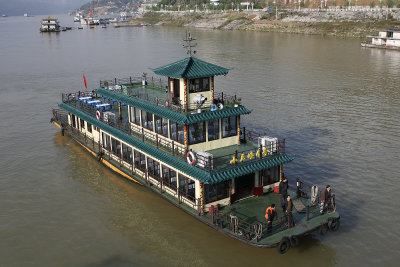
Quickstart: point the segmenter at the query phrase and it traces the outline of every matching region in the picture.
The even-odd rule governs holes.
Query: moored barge
[[[242,126],[242,117],[252,111],[242,105],[238,97],[215,91],[215,76],[228,74],[229,69],[190,56],[184,59],[153,69],[154,73],[167,78],[165,83],[162,79],[148,78],[146,73],[142,77],[101,81],[97,90],[63,93],[59,109],[54,109],[51,122],[61,128],[62,135],[68,134],[101,162],[128,179],[145,186],[194,217],[223,233],[257,247],[278,247],[279,253],[285,253],[290,247],[298,244],[299,237],[319,229],[322,235],[328,230],[337,231],[340,217],[333,200],[328,210],[320,210],[320,190],[302,183],[297,191],[289,190],[294,205],[293,214],[295,226],[288,229],[286,216],[278,209],[278,218],[272,222],[272,230],[268,229],[265,217],[266,209],[271,203],[280,206],[280,195],[275,191],[284,177],[283,166],[294,159],[286,153],[286,140],[257,133]]]
[[[360,43],[362,47],[377,48],[392,50],[399,50],[400,48],[400,29],[398,28],[387,28],[386,30],[382,31],[379,32],[378,36],[366,36],[371,40]]]

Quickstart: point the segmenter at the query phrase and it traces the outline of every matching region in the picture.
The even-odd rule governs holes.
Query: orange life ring
[[[190,150],[187,154],[187,162],[191,165],[193,166],[194,164],[195,166],[196,160],[195,154],[191,151]]]

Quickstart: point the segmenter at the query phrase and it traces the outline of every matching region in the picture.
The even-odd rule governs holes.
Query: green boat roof
[[[194,57],[189,57],[164,66],[152,69],[155,74],[175,78],[193,78],[208,77],[220,75],[226,75],[229,71],[229,69],[213,64],[207,62]]]
[[[213,184],[255,172],[255,171],[273,167],[292,161],[294,158],[289,156],[284,153],[279,154],[263,158],[256,161],[251,161],[232,166],[215,172],[208,172],[197,167],[193,166],[182,160],[136,138],[105,123],[88,114],[65,103],[60,103],[59,107],[73,114],[99,128],[105,131],[126,143],[150,155],[154,158],[179,170],[183,173],[192,177],[206,184]]]
[[[242,115],[251,113],[251,111],[243,106],[229,108],[225,108],[220,110],[212,111],[207,111],[200,113],[190,114],[186,114],[174,111],[170,109],[147,102],[138,98],[131,97],[117,92],[102,88],[96,89],[96,93],[108,98],[110,98],[138,108],[145,111],[152,113],[156,115],[170,120],[178,123],[188,125],[204,121],[215,120],[213,119],[224,118],[235,116]]]

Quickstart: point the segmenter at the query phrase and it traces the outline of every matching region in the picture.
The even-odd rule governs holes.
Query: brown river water
[[[398,171],[400,163],[400,51],[362,49],[358,39],[339,39],[316,36],[253,32],[206,30],[192,30],[192,35],[197,37],[197,57],[232,69],[228,75],[216,78],[216,90],[240,95],[245,105],[254,111],[242,120],[246,125],[265,130],[269,135],[286,138],[287,152],[297,158],[285,168],[285,173],[292,181],[298,176],[312,184],[332,186],[342,219],[339,231],[320,237],[317,232],[300,240],[300,245],[281,256],[275,249],[261,249],[253,247],[221,234],[178,209],[144,187],[125,180],[100,164],[69,137],[61,137],[59,129],[49,123],[51,111],[61,100],[61,92],[83,90],[82,71],[86,76],[89,88],[98,88],[99,80],[139,76],[153,68],[187,57],[181,43],[186,30],[182,28],[152,27],[92,29],[74,30],[57,34],[39,34],[41,16],[0,18],[0,266],[283,266],[397,266],[400,259],[399,200],[400,185]],[[63,26],[73,25],[72,17],[59,15]]]

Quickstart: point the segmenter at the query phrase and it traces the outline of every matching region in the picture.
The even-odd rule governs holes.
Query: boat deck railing
[[[169,99],[167,91],[168,89],[168,83],[164,79],[151,77],[145,79],[146,85],[142,85],[144,78],[142,77],[130,77],[128,78],[115,78],[111,80],[100,81],[100,87],[110,90],[132,97],[137,98],[156,105],[181,113],[189,113],[196,112],[199,108],[195,103],[189,103],[184,105],[179,98],[175,98]],[[240,104],[241,100],[237,95],[230,95],[223,92],[214,92],[214,101],[211,103],[211,98],[200,107],[202,112],[207,112],[212,111],[211,104],[217,105],[221,103],[223,108],[233,108],[236,104]],[[149,90],[155,90],[160,93],[154,95],[154,91]],[[124,85],[127,88],[123,88]]]
[[[101,118],[103,122],[138,139],[142,140],[142,141],[158,148],[170,154],[183,160],[187,159],[186,158],[186,153],[185,148],[174,140],[168,140],[164,138],[160,138],[158,134],[150,131],[145,131],[143,127],[141,132],[134,131],[132,125],[127,121],[118,120],[120,119],[104,121],[104,118]],[[80,101],[75,100],[77,95],[78,94],[63,94],[63,102],[80,110],[93,117],[96,117],[96,113],[97,109]],[[91,92],[86,92],[85,96],[93,93]]]
[[[209,222],[222,230],[228,231],[249,242],[258,242],[263,239],[288,229],[288,223],[286,215],[283,214],[275,219],[272,224],[272,229],[268,229],[268,223],[265,221],[259,221],[252,218],[250,223],[248,217],[242,218],[244,217],[236,214],[232,209],[224,210],[225,208],[220,209],[215,206],[211,206],[210,211],[207,215]],[[306,203],[305,209],[301,211],[293,212],[293,215],[295,223],[302,220],[308,221],[328,213],[332,213],[336,212],[336,204],[335,195],[332,196],[327,207],[325,207],[324,212],[321,213],[320,202],[321,190],[317,190],[315,199],[311,199],[310,194],[303,194],[300,196],[294,197],[294,200],[300,200]],[[302,182],[301,185],[301,192],[310,192],[312,185]]]
[[[159,191],[162,196],[191,213],[199,216],[199,219],[213,225],[213,226],[222,231],[227,232],[247,242],[264,244],[262,240],[279,233],[288,229],[286,218],[284,214],[275,219],[270,230],[268,228],[267,222],[255,219],[253,214],[247,215],[235,212],[235,203],[229,205],[221,208],[216,208],[216,206],[211,206],[210,211],[201,210],[201,203],[200,199],[196,199],[186,192],[183,188],[179,188],[174,185],[166,184],[161,175],[150,172],[134,162],[133,157],[127,157],[122,153],[115,153],[112,149],[103,147],[90,136],[80,130],[69,125],[67,112],[59,109],[53,109],[53,119],[62,126],[64,131],[79,142],[83,144],[99,156],[105,159],[114,166],[118,168],[128,175],[133,175],[142,183],[155,191]],[[296,223],[302,220],[308,221],[323,215],[320,212],[320,202],[321,190],[317,190],[315,199],[311,199],[311,194],[301,194],[301,196],[293,197],[293,200],[300,200],[306,205],[305,210],[301,214],[298,210],[293,216]],[[327,212],[336,212],[335,200],[335,196],[333,195],[328,208]],[[302,192],[310,192],[312,186],[308,183],[302,182],[300,188]]]
[[[236,150],[230,149],[220,155],[211,158],[198,154],[197,157],[199,163],[202,162],[203,164],[196,164],[196,166],[209,172],[223,169],[233,167],[241,164],[264,159],[281,153],[285,153],[286,146],[285,139],[278,139],[276,143],[269,146],[264,146],[258,145],[258,138],[267,135],[256,131],[247,129],[244,126],[240,131],[240,139],[242,144],[253,143],[255,144],[244,146],[237,146]],[[140,140],[183,160],[186,160],[186,156],[187,152],[185,146],[176,141],[162,137],[155,132],[149,131],[130,123],[126,120],[105,120],[101,118],[103,122],[124,132]],[[74,93],[62,93],[62,100],[63,102],[93,117],[96,117],[97,108],[78,100],[79,97],[86,96],[95,98],[99,98],[95,91],[82,91]],[[110,101],[103,98],[103,101]],[[242,149],[246,147],[248,149]]]
[[[100,153],[102,153],[102,157],[115,166],[123,170],[126,174],[140,176],[140,181],[149,186],[157,186],[163,195],[168,189],[168,192],[178,204],[185,204],[200,214],[200,200],[191,195],[183,188],[179,188],[175,185],[166,183],[163,179],[160,174],[153,173],[145,168],[142,167],[133,160],[133,155],[130,157],[114,151],[109,147],[104,147],[99,143],[95,141],[93,137],[84,133],[78,129],[73,127],[68,124],[68,114],[64,110],[58,109],[53,109],[53,115],[52,119],[61,125],[63,130],[62,131],[86,146],[98,155],[98,160]]]
[[[286,143],[285,139],[276,139],[276,142],[268,145],[259,145],[258,142],[259,137],[266,136],[266,133],[261,133],[254,130],[249,130],[245,127],[240,128],[240,139],[242,144],[252,143],[251,148],[243,150],[239,150],[239,145],[235,151],[224,153],[221,155],[212,157],[205,156],[197,153],[198,162],[202,163],[200,168],[202,168],[209,171],[227,168],[246,163],[260,160],[280,154],[285,153],[286,149]]]

